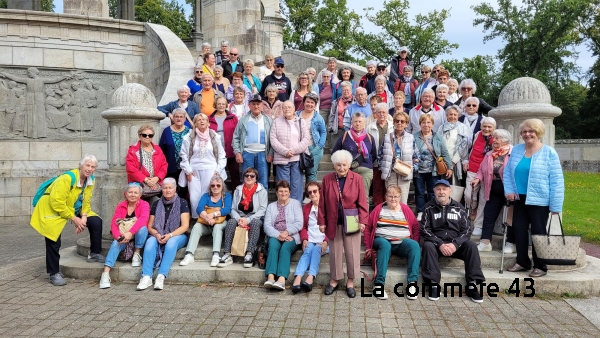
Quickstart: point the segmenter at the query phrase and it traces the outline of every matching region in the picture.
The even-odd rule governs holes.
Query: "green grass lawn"
[[[582,235],[582,240],[591,243],[600,244],[600,174],[565,172],[565,197],[563,209],[563,226],[566,234],[578,234]]]

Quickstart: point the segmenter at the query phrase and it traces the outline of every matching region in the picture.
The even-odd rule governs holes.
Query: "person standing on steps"
[[[282,58],[275,58],[275,70],[268,76],[266,76],[262,84],[260,92],[260,96],[263,97],[265,96],[265,90],[270,84],[274,84],[278,90],[278,99],[283,102],[289,100],[292,92],[292,85],[290,79],[284,75],[285,63]]]

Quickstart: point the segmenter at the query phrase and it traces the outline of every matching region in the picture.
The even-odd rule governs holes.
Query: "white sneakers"
[[[216,254],[215,253],[212,257],[210,265],[212,267],[216,267],[217,265],[220,261],[220,257]]]
[[[225,253],[221,258],[219,262],[216,266],[220,268],[222,268],[232,264],[233,262],[233,260],[230,254],[231,253]]]
[[[412,300],[416,300],[418,299],[418,295],[416,286],[412,285],[411,285],[408,290],[408,293],[405,295],[407,299]]]
[[[142,258],[140,254],[136,252],[135,252],[132,258],[131,266],[134,267],[139,267],[141,266]]]
[[[187,266],[189,264],[194,262],[194,256],[191,254],[186,254],[182,260],[181,261],[179,265],[182,266]]]
[[[505,254],[511,254],[515,252],[515,247],[513,243],[508,242],[507,241],[503,250]]]
[[[99,283],[99,288],[101,289],[110,288],[111,286],[111,280],[109,274],[109,272],[103,272]]]
[[[474,228],[472,234],[472,236],[481,236],[482,234],[482,228]]]
[[[138,292],[139,291],[144,290],[151,286],[152,286],[152,280],[150,276],[144,275],[143,275],[137,287]]]
[[[478,251],[483,252],[488,252],[492,251],[492,247],[491,243],[487,244],[481,242],[477,245]]]
[[[375,286],[373,290],[373,296],[378,299],[380,300],[384,300],[388,299],[388,295],[383,286]],[[380,290],[384,291],[382,295]]]
[[[165,276],[162,274],[158,274],[154,284],[154,289],[157,290],[162,290],[164,285]]]

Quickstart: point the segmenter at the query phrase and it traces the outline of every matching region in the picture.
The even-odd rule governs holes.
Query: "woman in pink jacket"
[[[274,150],[274,158],[273,163],[276,167],[276,181],[285,180],[290,183],[290,194],[291,198],[301,201],[303,200],[303,186],[302,177],[299,165],[300,154],[306,152],[312,140],[310,124],[295,114],[293,102],[287,101],[283,103],[283,116],[274,119],[270,132],[270,139],[271,145]]]

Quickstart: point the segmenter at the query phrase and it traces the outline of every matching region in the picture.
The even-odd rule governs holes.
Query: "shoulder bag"
[[[141,183],[142,191],[142,198],[148,198],[156,196],[158,196],[162,193],[162,189],[160,184],[157,182],[154,189],[150,187],[150,186],[143,182],[139,182]],[[143,165],[142,152],[142,147],[140,143],[139,153],[139,157],[140,161],[139,168],[141,170]]]
[[[221,207],[209,207],[207,204],[204,208],[205,212],[209,214],[222,210],[221,209],[224,205],[224,197],[222,197],[221,202],[222,202]],[[217,224],[224,223],[226,219],[226,215],[220,215],[222,216],[214,217],[215,224]],[[199,216],[198,218],[198,222],[204,225],[211,225],[205,220]]]
[[[412,167],[401,160],[395,157],[394,145],[393,136],[391,132],[390,135],[390,140],[392,147],[392,152],[394,153],[393,170],[398,175],[406,177],[407,176],[413,171]],[[399,148],[401,143],[399,143],[398,142]]]
[[[300,171],[303,172],[307,170],[309,170],[314,167],[315,163],[314,162],[314,156],[310,153],[303,152],[299,154],[299,163]],[[299,130],[300,138],[299,142],[303,141],[302,140],[302,128],[301,121],[302,123],[302,118],[300,117],[298,121],[299,123]]]
[[[448,169],[448,167],[446,163],[443,158],[444,157],[437,157],[437,156],[432,148],[423,137],[422,137],[425,144],[432,155],[436,165],[438,175],[443,175],[447,173]]]
[[[576,265],[576,260],[579,252],[579,248],[581,237],[580,235],[571,235],[565,236],[560,215],[558,215],[559,222],[561,229],[561,235],[550,235],[552,216],[548,219],[547,234],[545,235],[531,235],[532,243],[535,249],[537,256],[544,264],[551,265]]]
[[[342,198],[342,193],[338,178],[336,173],[336,181],[338,186],[339,198],[339,202],[342,207],[344,225],[343,223],[343,230],[346,235],[351,235],[359,232],[360,228],[358,214],[358,208],[349,208],[347,209],[343,207]]]

